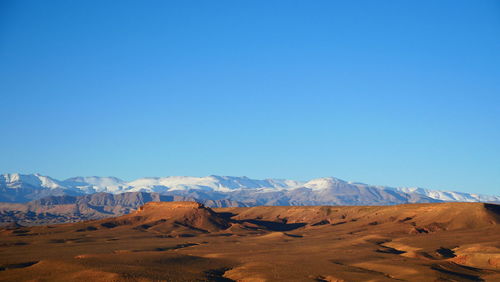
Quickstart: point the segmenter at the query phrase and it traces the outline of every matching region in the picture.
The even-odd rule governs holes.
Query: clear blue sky
[[[500,194],[500,1],[130,1],[65,1],[0,1],[0,172],[40,173],[59,178],[81,175],[117,176],[127,180],[147,176],[187,175],[202,176],[210,174],[301,179],[329,176],[380,185],[413,186],[493,194]]]

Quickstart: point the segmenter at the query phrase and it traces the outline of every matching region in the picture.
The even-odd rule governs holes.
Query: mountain
[[[407,193],[415,193],[429,197],[435,199],[446,202],[486,202],[499,203],[500,197],[498,196],[484,195],[472,193],[457,192],[449,191],[439,191],[426,189],[424,188],[413,187],[411,188],[394,188],[395,190]]]
[[[125,189],[128,186],[125,181],[115,177],[99,177],[93,176],[91,177],[76,177],[70,178],[62,182],[63,185],[76,189],[83,191],[85,193],[89,193],[104,192],[115,193],[126,192]]]
[[[39,199],[47,196],[60,195],[82,195],[84,192],[71,186],[65,185],[60,181],[47,176],[43,176],[39,174],[33,174],[27,175],[14,173],[16,174],[6,174],[0,175],[0,202],[26,202],[32,200]]]
[[[333,177],[318,178],[307,181],[272,179],[257,180],[246,177],[218,176],[194,177],[185,176],[153,177],[142,178],[127,182],[115,177],[74,177],[62,181],[38,174],[25,175],[21,174],[2,174],[0,178],[0,202],[21,203],[39,199],[49,196],[61,196],[65,195],[78,196],[104,192],[114,194],[119,194],[127,192],[138,192],[157,193],[168,196],[177,196],[200,201],[223,201],[237,202],[246,206],[265,205],[386,205],[412,203],[451,202],[483,202],[500,203],[500,195],[491,196],[468,193],[437,191],[420,188],[397,188],[371,185],[354,182],[349,182]]]
[[[167,177],[150,177],[138,179],[130,182],[126,182],[114,177],[77,177],[68,179],[62,182],[65,186],[78,189],[83,191],[116,193],[125,192],[158,192],[190,190],[192,189],[209,191],[228,192],[240,189],[277,189],[297,187],[303,184],[303,182],[290,180],[279,180],[275,179],[257,180],[244,177],[218,176],[211,175],[213,176],[201,177],[173,176]]]

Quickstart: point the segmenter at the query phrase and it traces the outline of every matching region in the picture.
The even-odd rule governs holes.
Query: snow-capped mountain
[[[457,192],[449,191],[443,191],[431,190],[423,188],[415,187],[411,187],[407,188],[394,188],[395,190],[400,191],[407,193],[416,193],[430,197],[434,199],[440,200],[446,202],[500,202],[500,196],[484,195],[472,193]]]
[[[31,174],[27,175],[16,173],[12,174],[4,174],[0,176],[0,185],[4,184],[10,186],[10,188],[20,188],[24,185],[29,185],[35,187],[41,187],[51,189],[65,188],[59,181],[47,176],[43,176],[39,174]]]
[[[129,186],[126,182],[118,178],[114,177],[100,177],[92,176],[90,177],[74,177],[63,181],[62,184],[68,187],[79,190],[87,194],[92,193],[100,192],[117,193],[126,192],[126,190]]]
[[[43,176],[39,174],[33,174],[27,175],[15,173],[13,174],[6,174],[0,175],[0,201],[5,202],[25,202],[31,200],[39,199],[47,196],[58,195],[81,195],[83,192],[78,189],[65,185],[60,181],[47,176]]]
[[[199,190],[223,192],[229,192],[240,189],[285,189],[301,185],[303,183],[298,181],[272,179],[258,180],[252,179],[245,177],[217,176],[213,175],[212,176],[202,177],[174,176],[159,178],[142,178],[128,183],[129,187],[129,191],[164,192],[168,191],[198,189]]]
[[[83,195],[101,192],[116,194],[127,192],[153,192],[165,195],[187,197],[202,200],[228,200],[240,202],[249,205],[377,205],[428,202],[458,201],[465,202],[489,202],[500,203],[500,196],[490,196],[459,192],[450,192],[430,190],[421,188],[396,188],[381,186],[377,186],[354,182],[349,182],[333,177],[318,178],[307,181],[272,179],[257,180],[246,177],[220,176],[193,177],[185,176],[153,177],[141,178],[128,182],[115,177],[74,177],[62,181],[38,174],[25,175],[16,173],[0,175],[0,201],[7,202],[25,202],[52,195]]]

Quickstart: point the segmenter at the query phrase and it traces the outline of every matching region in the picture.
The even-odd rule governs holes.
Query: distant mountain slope
[[[116,194],[127,192],[140,192],[157,193],[170,196],[177,196],[195,199],[199,201],[218,201],[222,200],[243,203],[247,205],[385,205],[410,203],[451,202],[457,201],[464,202],[483,202],[500,203],[500,196],[491,196],[469,193],[437,191],[420,188],[396,188],[351,182],[347,182],[333,177],[320,178],[307,181],[303,181],[272,179],[258,180],[245,177],[219,176],[195,177],[179,176],[143,178],[128,182],[114,177],[75,177],[62,181],[38,174],[25,175],[21,174],[5,174],[0,176],[0,202],[20,203],[43,198],[49,196],[60,196],[64,195],[79,196],[102,192]]]
[[[120,194],[98,193],[80,196],[51,196],[26,203],[0,203],[0,225],[12,222],[20,223],[23,225],[32,225],[74,222],[85,220],[91,220],[119,216],[130,213],[149,202],[195,201],[202,203],[210,207],[245,207],[245,204],[228,200],[199,200],[191,197],[163,195],[157,193],[137,192],[128,192]]]

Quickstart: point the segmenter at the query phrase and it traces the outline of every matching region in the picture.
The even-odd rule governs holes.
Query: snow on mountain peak
[[[124,181],[118,178],[114,177],[106,177],[90,176],[88,177],[75,177],[67,179],[62,182],[65,186],[80,190],[86,193],[103,192],[116,193],[125,192],[127,185]]]
[[[333,177],[323,177],[325,178],[321,178],[313,179],[304,184],[303,186],[310,189],[315,190],[322,190],[326,189],[331,188],[339,184],[346,184],[347,182],[343,180]]]
[[[279,188],[287,188],[288,184],[283,181],[275,180],[257,180],[246,177],[220,176],[213,175],[202,177],[180,176],[173,176],[158,178],[142,178],[126,183],[132,188],[131,191],[169,191],[195,189],[219,191],[222,192],[227,192],[239,189],[249,189],[270,188],[274,189]]]
[[[443,201],[473,202],[500,202],[500,196],[494,195],[484,195],[472,193],[459,192],[451,191],[445,191],[433,190],[417,187],[404,187],[400,188],[394,188],[395,190],[400,191],[407,193],[415,193],[427,196],[431,198]]]
[[[5,174],[1,175],[2,181],[9,185],[13,187],[20,184],[27,184],[33,186],[39,186],[51,189],[64,188],[59,181],[47,176],[43,176],[37,173],[35,174],[25,174],[14,173],[10,174]]]
[[[54,193],[69,193],[79,195],[100,192],[114,193],[133,192],[181,193],[188,194],[194,191],[215,192],[219,196],[223,194],[229,195],[243,195],[247,193],[256,193],[279,192],[278,194],[293,193],[299,188],[308,188],[313,193],[352,195],[370,189],[370,193],[378,195],[379,191],[390,190],[411,195],[419,195],[439,201],[484,202],[493,202],[500,203],[500,196],[479,195],[474,193],[469,193],[431,190],[417,187],[401,188],[394,188],[382,186],[376,186],[354,182],[349,182],[333,177],[316,178],[306,182],[302,181],[275,179],[267,179],[259,180],[246,177],[224,176],[213,175],[201,177],[184,176],[150,177],[142,178],[127,182],[115,177],[99,177],[95,176],[85,177],[76,177],[61,181],[38,174],[25,174],[13,173],[0,175],[0,189],[9,189],[4,190],[10,202],[14,199],[50,194],[52,189]],[[20,195],[18,190],[10,190],[22,188],[26,195]],[[306,202],[313,205],[313,202]]]

